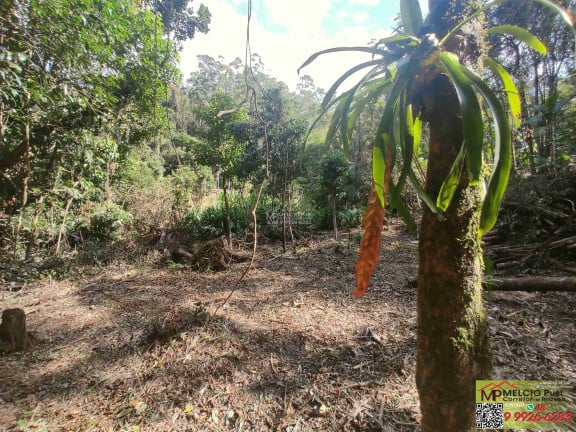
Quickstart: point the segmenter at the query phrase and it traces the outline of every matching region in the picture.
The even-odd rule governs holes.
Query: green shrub
[[[185,216],[185,230],[193,238],[200,240],[209,240],[226,234],[225,228],[226,212],[224,205],[221,205],[208,207],[201,212],[191,211]],[[235,203],[230,208],[230,221],[232,233],[242,233],[246,228],[246,215],[243,207]]]
[[[75,228],[81,235],[84,240],[89,240],[101,242],[120,240],[124,238],[131,229],[134,218],[131,213],[126,211],[116,204],[110,204],[96,207],[93,211],[86,219],[80,221],[76,224]]]
[[[362,220],[362,216],[363,212],[357,208],[350,209],[346,209],[338,213],[338,221],[341,226],[342,227],[349,230],[360,226]]]
[[[315,230],[328,230],[332,229],[332,213],[331,209],[323,207],[317,207],[310,210],[311,214],[312,227],[311,228]]]
[[[270,223],[270,216],[275,213],[279,213],[281,210],[281,203],[279,199],[270,197],[264,197],[259,203],[258,207],[256,211],[256,215],[259,227],[264,227]],[[250,203],[250,208],[252,208],[254,199],[252,199]]]

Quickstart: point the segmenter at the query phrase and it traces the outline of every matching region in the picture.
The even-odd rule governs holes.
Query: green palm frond
[[[511,25],[500,25],[488,29],[487,32],[490,34],[500,33],[501,34],[508,34],[513,36],[517,39],[525,43],[540,54],[544,55],[547,53],[547,49],[545,45],[534,35],[525,29],[523,28]]]
[[[400,2],[401,18],[405,33],[412,36],[418,36],[422,26],[423,22],[422,14],[418,0],[403,0]]]
[[[520,95],[518,90],[514,82],[504,67],[492,58],[485,58],[484,61],[486,66],[488,66],[491,70],[500,80],[503,86],[503,91],[507,97],[508,104],[513,120],[515,127],[519,127],[521,122],[521,117],[522,111]]]
[[[423,34],[423,21],[418,0],[400,0],[403,32],[377,41],[373,47],[337,47],[315,53],[306,60],[299,70],[308,65],[321,55],[338,52],[362,52],[372,54],[372,59],[351,68],[335,81],[324,98],[321,116],[333,110],[332,118],[327,135],[327,142],[331,142],[339,133],[343,149],[348,148],[352,132],[359,116],[380,100],[386,102],[374,139],[372,172],[376,193],[381,204],[386,203],[384,179],[395,167],[397,150],[402,161],[397,181],[390,179],[390,204],[396,208],[409,227],[415,227],[412,217],[399,198],[406,181],[410,181],[422,200],[438,218],[442,220],[465,173],[470,186],[481,187],[486,170],[483,162],[484,142],[484,119],[478,95],[486,101],[489,116],[495,121],[495,155],[481,212],[480,235],[493,227],[508,182],[511,166],[511,132],[507,113],[495,92],[477,75],[465,66],[455,54],[443,50],[444,43],[466,24],[490,8],[512,0],[493,0],[474,11],[447,33],[440,42],[432,35]],[[461,149],[435,197],[428,196],[413,169],[413,163],[420,152],[422,120],[413,109],[412,92],[425,74],[444,74],[455,88],[460,106],[463,140]],[[514,124],[518,127],[521,115],[521,103],[517,88],[506,70],[494,60],[486,59],[485,63],[501,83]],[[546,53],[546,47],[533,35],[526,30],[516,26],[502,25],[492,28],[489,32],[510,34],[540,53]],[[526,0],[539,3],[555,11],[575,31],[572,18],[565,10],[548,0]],[[337,92],[352,75],[367,69],[365,75],[348,90],[337,96]]]

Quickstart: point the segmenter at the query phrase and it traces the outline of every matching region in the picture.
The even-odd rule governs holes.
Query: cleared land
[[[416,431],[418,426],[418,401],[414,378],[416,341],[415,288],[408,282],[416,276],[416,239],[394,222],[383,238],[382,256],[368,295],[358,301],[351,297],[357,248],[350,251],[326,236],[301,239],[296,250],[283,256],[275,244],[261,245],[253,267],[229,301],[211,318],[247,264],[240,262],[221,272],[197,272],[187,269],[112,266],[87,269],[72,280],[35,283],[15,292],[0,292],[1,308],[21,307],[26,311],[28,328],[37,340],[31,351],[0,357],[0,426],[5,430],[248,431]],[[501,293],[486,293],[493,338],[496,377],[514,379],[559,379],[576,382],[576,297],[571,293]]]

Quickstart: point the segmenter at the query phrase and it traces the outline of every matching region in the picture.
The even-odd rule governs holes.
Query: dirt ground
[[[71,280],[31,284],[16,292],[0,291],[0,309],[20,307],[27,313],[28,330],[36,337],[35,347],[24,353],[0,357],[0,430],[67,431],[271,431],[294,432],[317,431],[418,431],[419,407],[414,375],[416,340],[415,287],[408,282],[416,276],[416,238],[394,223],[384,236],[381,259],[367,295],[357,300],[352,297],[357,244],[348,253],[345,240],[338,244],[326,236],[301,240],[295,251],[282,255],[278,244],[261,245],[253,267],[225,305],[221,305],[247,264],[238,262],[225,271],[200,273],[187,269],[145,266],[89,268]],[[576,383],[576,296],[572,293],[494,293],[486,294],[494,348],[495,377],[513,379],[560,379]]]

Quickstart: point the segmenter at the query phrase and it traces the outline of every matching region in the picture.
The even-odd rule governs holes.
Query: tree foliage
[[[502,64],[516,79],[519,93],[523,106],[520,132],[515,143],[515,168],[520,169],[527,167],[534,173],[538,166],[555,165],[569,145],[559,134],[563,129],[557,126],[565,106],[570,99],[559,97],[558,88],[575,67],[573,53],[574,43],[570,29],[553,11],[538,3],[523,3],[512,1],[500,5],[489,13],[487,19],[493,25],[500,27],[505,23],[526,28],[542,42],[546,52],[532,50],[525,43],[508,33],[493,33],[489,35],[491,55],[499,60]],[[567,9],[574,8],[576,4],[573,0],[566,0],[557,3]]]
[[[0,191],[3,206],[9,215],[20,212],[18,227],[23,226],[27,206],[35,205],[39,213],[46,204],[49,210],[61,207],[63,211],[60,232],[64,230],[68,215],[84,201],[113,200],[113,185],[131,149],[154,143],[167,122],[162,101],[166,99],[169,88],[180,79],[177,67],[178,47],[167,37],[161,16],[141,2],[132,0],[104,1],[90,0],[2,1],[0,57],[0,147]],[[203,9],[204,18],[198,24],[198,31],[206,31],[210,15]],[[162,2],[164,6],[180,7],[174,2]]]
[[[196,14],[189,0],[171,0],[167,1],[153,0],[149,0],[150,5],[152,10],[161,16],[163,27],[165,32],[179,42],[194,38],[196,32],[205,33],[209,32],[209,26],[211,18],[211,13],[204,4],[201,3]]]

